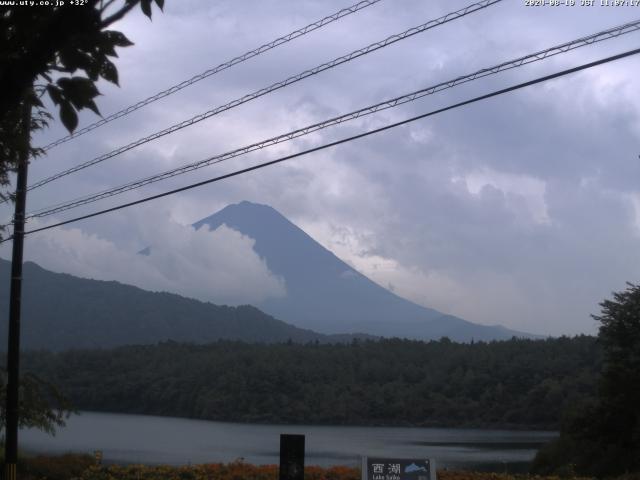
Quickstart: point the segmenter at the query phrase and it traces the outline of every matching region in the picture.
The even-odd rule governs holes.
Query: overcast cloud
[[[26,257],[49,269],[95,278],[110,279],[224,303],[245,303],[285,293],[286,287],[252,251],[252,240],[226,228],[211,232],[192,232],[188,225],[231,203],[247,199],[274,207],[347,262],[382,285],[411,300],[475,322],[552,335],[596,332],[592,314],[602,299],[640,278],[640,58],[634,57],[463,108],[283,164],[138,207],[31,236],[26,243]],[[526,7],[523,0],[508,0],[301,82],[30,193],[29,209],[39,208],[203,158],[519,56],[639,18],[640,7]],[[167,0],[165,14],[156,13],[151,23],[138,11],[117,25],[137,45],[119,51],[120,88],[102,84],[99,106],[105,115],[350,4],[346,1],[220,0]],[[35,181],[318,64],[471,3],[460,1],[384,0],[377,5],[220,74],[54,150],[31,166],[30,178]],[[451,89],[413,103],[99,203],[104,207],[159,192],[385,124],[531,78],[639,47],[639,32]],[[44,144],[64,133],[58,124],[37,139]],[[136,252],[153,243],[152,262],[140,262]],[[94,210],[96,204],[56,217],[56,221]],[[90,113],[81,116],[85,124],[96,120]],[[3,245],[0,254],[8,258],[10,250]]]
[[[120,247],[107,238],[72,227],[64,229],[48,230],[30,240],[29,259],[51,270],[99,280],[114,280],[156,291],[168,291],[203,300],[227,304],[256,303],[270,297],[278,297],[286,294],[284,281],[270,273],[265,263],[253,250],[253,240],[223,225],[214,231],[204,228],[198,230],[175,223],[164,216],[158,216],[151,230],[148,217],[134,225],[138,238],[146,239],[149,249],[142,254],[131,249]]]

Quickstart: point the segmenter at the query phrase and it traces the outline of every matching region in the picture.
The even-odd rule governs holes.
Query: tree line
[[[202,345],[166,342],[151,346],[129,346],[108,350],[79,350],[56,353],[42,351],[25,353],[23,363],[25,368],[56,385],[78,409],[86,410],[175,416],[222,421],[279,423],[492,427],[558,429],[563,412],[594,397],[602,354],[595,338],[586,336],[540,340],[513,339],[501,342],[458,344],[445,339],[428,342],[393,339],[377,341],[355,341],[350,344],[286,343],[268,345],[225,341]]]

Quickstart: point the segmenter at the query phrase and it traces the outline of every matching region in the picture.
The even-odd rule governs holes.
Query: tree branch
[[[101,24],[101,28],[103,29],[107,27],[113,23],[121,19],[139,3],[139,0],[134,0],[126,4],[126,5],[116,12],[102,21]]]
[[[109,0],[104,4],[101,3],[100,11],[102,16],[102,14],[117,0]]]

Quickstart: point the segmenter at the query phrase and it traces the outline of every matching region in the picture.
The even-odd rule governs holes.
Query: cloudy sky
[[[459,109],[282,164],[150,203],[27,237],[25,256],[47,268],[92,278],[118,280],[154,290],[167,290],[210,301],[238,304],[286,294],[286,287],[253,251],[253,240],[227,228],[196,233],[187,226],[231,203],[246,200],[271,205],[344,260],[380,284],[413,301],[482,324],[496,324],[540,334],[595,333],[597,325],[589,316],[610,293],[640,279],[640,58],[634,57]],[[37,209],[204,158],[545,48],[640,18],[640,7],[568,6],[528,7],[523,0],[508,0],[332,69],[29,193],[28,210]],[[351,4],[348,0],[167,0],[164,15],[156,11],[152,23],[137,10],[117,25],[136,45],[119,51],[120,88],[103,83],[98,107],[106,115]],[[383,0],[376,5],[226,71],[53,150],[31,165],[30,178],[33,182],[312,67],[472,3],[455,0]],[[50,223],[170,189],[390,123],[509,85],[640,46],[640,33],[634,33],[451,89],[392,110],[387,111],[47,219]],[[35,140],[42,145],[65,134],[60,125],[55,125]],[[143,263],[135,253],[151,243],[161,246]],[[81,115],[81,126],[97,119],[90,113]],[[0,255],[8,259],[11,250],[4,244]]]

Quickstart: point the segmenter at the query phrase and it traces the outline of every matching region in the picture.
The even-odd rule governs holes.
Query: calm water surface
[[[23,430],[20,435],[21,448],[29,451],[53,453],[76,452],[91,453],[95,450],[102,450],[105,462],[159,464],[182,464],[232,461],[241,457],[247,462],[258,464],[277,464],[279,460],[279,434],[284,433],[306,434],[306,465],[360,465],[360,455],[399,457],[436,458],[438,468],[467,468],[518,471],[524,470],[542,444],[556,436],[553,432],[464,429],[268,425],[239,424],[149,416],[82,412],[68,419],[66,428],[59,429],[54,438],[36,430]]]

